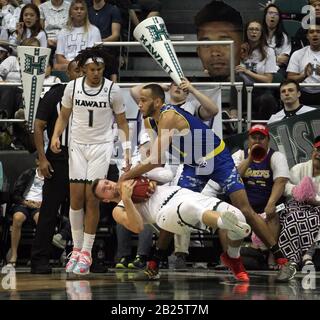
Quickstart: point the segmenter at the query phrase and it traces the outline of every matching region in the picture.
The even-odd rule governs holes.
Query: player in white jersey
[[[233,244],[237,244],[238,247],[234,246],[231,250],[240,250],[241,240],[250,234],[251,230],[240,210],[233,206],[216,198],[206,196],[190,190],[176,186],[154,186],[155,190],[151,197],[144,202],[140,203],[133,203],[131,198],[134,186],[137,183],[133,180],[129,180],[119,183],[113,182],[106,179],[98,179],[93,182],[92,186],[93,192],[97,198],[105,202],[117,202],[118,206],[113,211],[113,216],[116,222],[124,226],[133,232],[138,233],[143,230],[143,225],[147,223],[153,224],[155,223],[162,229],[180,235],[188,234],[191,229],[209,231],[209,227],[214,230],[218,228],[227,230],[227,236]],[[242,281],[250,281],[242,263],[241,258],[235,258],[237,267],[232,270],[237,280]],[[156,273],[153,278],[149,276],[150,279],[157,279],[160,275]]]
[[[106,57],[102,49],[95,47],[82,50],[76,59],[79,66],[84,69],[85,76],[70,82],[66,87],[62,101],[62,108],[56,123],[51,143],[51,150],[56,153],[61,152],[59,139],[72,113],[71,138],[69,149],[70,208],[70,220],[74,247],[69,261],[66,267],[66,271],[78,274],[88,274],[92,262],[91,252],[99,219],[99,203],[92,193],[90,185],[95,178],[104,178],[107,174],[113,147],[113,140],[112,125],[114,118],[118,126],[125,154],[126,168],[129,168],[131,144],[129,140],[129,129],[125,114],[125,108],[119,86],[102,76],[107,62]],[[84,210],[86,214],[84,220]]]

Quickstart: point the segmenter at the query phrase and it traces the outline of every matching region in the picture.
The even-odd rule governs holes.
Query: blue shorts
[[[12,212],[12,217],[16,212],[20,212],[22,213],[26,216],[27,220],[33,221],[33,219],[36,213],[39,212],[40,209],[38,208],[30,208],[23,205],[14,205],[11,212]]]
[[[211,159],[207,161],[203,167],[196,166],[184,165],[184,167],[179,180],[178,185],[196,192],[201,192],[207,182],[211,179],[219,184],[221,188],[223,193],[227,196],[232,193],[239,190],[245,189],[245,188],[240,175],[236,167],[229,151],[226,147],[221,153]]]

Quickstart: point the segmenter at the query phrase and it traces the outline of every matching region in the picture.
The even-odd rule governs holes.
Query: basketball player
[[[169,86],[162,86],[166,92],[168,89],[169,97],[169,103],[179,107],[204,121],[210,120],[218,114],[219,109],[215,102],[212,99],[196,88],[186,78],[182,78],[179,86],[173,82]],[[190,234],[185,234],[182,236],[176,234],[174,239],[175,247],[175,254],[178,256],[182,256],[188,253],[188,249],[190,241]],[[138,105],[139,104],[140,92],[144,85],[133,86],[130,90],[131,95]],[[180,172],[181,165],[172,165],[173,171]],[[164,236],[162,231],[161,236],[158,241],[166,241],[167,236]],[[192,94],[192,99],[187,99],[189,94]],[[176,182],[178,177],[176,177],[174,182]]]
[[[194,191],[201,192],[206,183],[211,179],[219,184],[224,193],[228,196],[235,207],[239,208],[254,231],[273,253],[277,261],[282,267],[278,276],[278,281],[289,281],[294,275],[295,271],[290,262],[284,258],[275,240],[264,221],[256,214],[250,205],[242,181],[224,141],[214,134],[212,130],[195,117],[176,106],[168,104],[164,106],[164,92],[160,85],[152,84],[143,87],[140,96],[139,107],[145,119],[145,127],[158,135],[152,147],[150,157],[132,169],[121,176],[121,180],[131,179],[139,176],[164,163],[166,149],[181,160],[184,166],[178,185]],[[234,268],[232,259],[221,259],[230,269]],[[169,243],[157,251],[163,253]]]
[[[131,198],[133,189],[136,184],[135,180],[128,180],[119,184],[105,179],[96,179],[92,185],[93,193],[101,200],[105,202],[113,201],[119,204],[113,211],[113,216],[116,222],[124,226],[132,232],[139,233],[143,230],[143,225],[146,223],[152,224],[156,223],[161,229],[180,235],[189,234],[191,229],[207,231],[210,228],[215,229],[219,228],[228,230],[227,235],[230,240],[236,241],[240,244],[242,239],[249,235],[251,230],[240,210],[225,202],[223,202],[216,198],[205,196],[187,189],[176,186],[154,186],[154,192],[147,201],[140,203],[133,203]],[[232,269],[237,280],[247,282],[249,278],[242,263],[241,259],[239,256],[234,262],[238,267]],[[157,273],[153,279],[159,279],[159,274]],[[233,250],[240,251],[240,245]],[[223,255],[227,256],[227,252]]]
[[[129,129],[125,114],[125,107],[119,86],[102,76],[107,62],[102,48],[94,47],[81,51],[76,60],[86,75],[67,84],[62,101],[62,108],[57,121],[51,143],[51,149],[55,154],[61,151],[59,138],[69,120],[72,113],[71,138],[69,150],[70,207],[70,219],[72,235],[74,246],[70,259],[66,267],[66,272],[83,275],[88,274],[92,263],[91,252],[99,219],[99,203],[92,193],[90,185],[95,178],[103,178],[107,174],[113,147],[112,123],[114,118],[118,126],[125,155],[126,169],[129,168],[131,144],[129,140]],[[84,210],[86,213],[84,218]]]

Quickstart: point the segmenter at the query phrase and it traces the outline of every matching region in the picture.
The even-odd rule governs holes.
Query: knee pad
[[[199,226],[202,221],[202,214],[204,210],[200,207],[188,200],[174,205],[168,205],[164,207],[160,211],[157,217],[157,223],[159,227],[163,229],[171,232],[177,234],[185,234],[190,232],[190,228],[194,227],[199,228]]]
[[[195,203],[191,201],[187,200],[187,201],[182,202],[178,207],[177,213],[182,222],[188,225],[194,226],[199,224],[199,222],[202,222],[202,215],[204,211],[204,210]]]

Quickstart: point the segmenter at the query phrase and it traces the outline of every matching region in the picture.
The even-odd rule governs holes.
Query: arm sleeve
[[[240,164],[244,159],[244,152],[243,150],[239,150],[233,154],[232,153],[232,157],[236,167],[238,167]]]
[[[271,158],[271,167],[273,174],[273,180],[280,177],[289,178],[290,178],[290,174],[288,164],[285,155],[280,152],[277,151],[276,153],[275,151]]]
[[[40,46],[43,47],[47,47],[47,38],[46,34],[43,30],[39,32],[37,36],[37,38],[40,42]]]
[[[71,108],[73,107],[73,103],[72,99],[74,84],[75,80],[73,80],[68,83],[64,91],[64,93],[62,99],[62,105],[67,108]]]
[[[157,167],[144,174],[144,176],[150,179],[160,183],[163,184],[171,182],[173,179],[173,175],[172,171],[168,168],[161,167]]]
[[[119,8],[116,6],[112,6],[112,12],[111,10],[112,19],[112,23],[120,23],[120,24],[122,23],[121,14]]]
[[[116,84],[115,83],[112,87],[110,95],[110,102],[114,113],[116,114],[120,114],[126,111],[125,105],[123,99],[123,98],[120,87]]]
[[[292,189],[297,185],[298,185],[301,179],[300,178],[301,165],[299,164],[298,164],[291,168],[290,173],[290,180],[287,182],[284,193],[285,196],[290,197],[292,194]]]
[[[302,72],[300,71],[299,60],[299,51],[294,52],[291,56],[289,61],[288,66],[286,71],[289,72],[298,73]]]
[[[39,7],[40,15],[40,19],[46,20],[45,19],[44,13],[43,6],[42,3]]]
[[[57,48],[55,53],[58,54],[66,56],[65,55],[65,50],[66,46],[65,39],[65,31],[60,31],[57,36]]]
[[[281,54],[285,54],[290,55],[292,47],[291,46],[291,42],[286,34],[284,34],[284,42],[281,48]]]
[[[0,78],[1,76],[2,80],[5,80],[9,72],[11,71],[12,67],[12,57],[7,57],[0,65]]]
[[[278,67],[276,63],[276,57],[274,51],[270,48],[268,48],[267,53],[265,69],[265,73],[276,73],[278,71]]]

